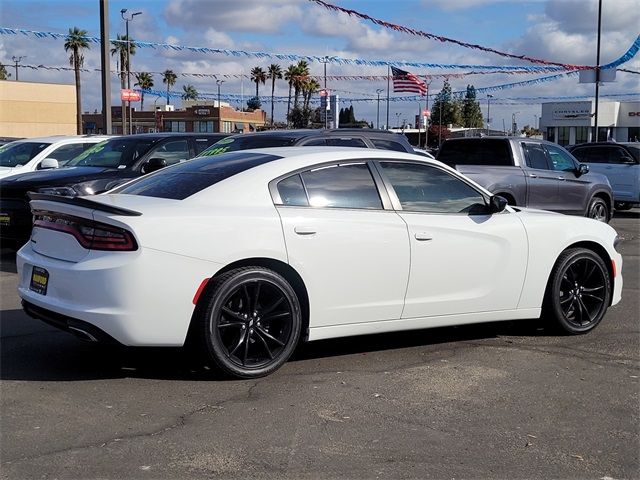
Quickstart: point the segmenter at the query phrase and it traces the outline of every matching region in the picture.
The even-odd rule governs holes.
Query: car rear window
[[[281,158],[275,155],[255,154],[236,152],[221,155],[213,158],[209,157],[198,158],[170,167],[165,168],[118,188],[114,189],[111,193],[115,193],[181,200],[186,198],[225,179],[259,165]]]
[[[247,136],[230,137],[220,140],[209,147],[199,154],[198,157],[211,156],[229,152],[252,149],[290,146],[294,144],[295,138],[275,136],[255,136],[245,135]]]
[[[444,142],[437,156],[438,160],[450,166],[461,165],[509,166],[513,165],[511,154],[508,141],[503,139],[466,139],[462,140],[451,140]]]

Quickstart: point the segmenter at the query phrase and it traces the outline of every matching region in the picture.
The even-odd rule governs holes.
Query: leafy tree
[[[347,123],[351,124],[355,124],[356,122],[353,105],[350,105],[348,109],[348,119]]]
[[[141,108],[140,106],[141,111],[144,111],[144,90],[151,89],[154,85],[153,75],[148,72],[141,72],[136,74],[135,73],[136,81],[135,85],[139,86],[143,90],[141,93]]]
[[[472,128],[483,128],[483,118],[479,103],[476,99],[476,91],[473,85],[467,85],[466,93],[464,98],[462,101],[462,123],[463,127]]]
[[[433,107],[431,110],[431,120],[432,124],[441,125],[446,125],[451,124],[458,127],[462,122],[459,102],[456,101],[453,97],[452,90],[448,80],[445,80],[442,90],[435,96]]]
[[[290,123],[292,124],[293,128],[307,128],[311,119],[313,112],[310,108],[306,108],[298,106],[294,106],[290,113],[289,118]]]
[[[289,118],[292,93],[293,85],[297,76],[297,69],[296,65],[292,64],[286,70],[283,75],[284,79],[288,82],[289,87],[287,107],[287,112],[286,116],[288,120]]]
[[[81,50],[90,49],[87,37],[87,31],[75,27],[72,29],[70,28],[65,40],[64,46],[65,52],[71,52],[69,59],[70,64],[74,69],[75,76],[76,98],[77,128],[77,135],[82,134],[82,118],[81,95],[80,68],[81,69],[85,60]]]
[[[303,103],[303,109],[308,109],[312,94],[318,91],[320,87],[319,83],[316,79],[312,78],[308,78],[302,83]]]
[[[163,79],[163,83],[167,85],[167,106],[169,103],[170,88],[175,84],[177,80],[177,76],[172,70],[168,69],[162,73]]]
[[[0,65],[0,80],[6,80],[11,77],[11,74],[7,72],[5,65],[1,64]]]
[[[111,55],[116,57],[117,65],[119,62],[119,74],[121,82],[121,89],[125,89],[130,56],[135,54],[136,47],[133,39],[124,35],[118,34],[116,40],[111,41],[112,47],[110,51]],[[125,124],[126,114],[126,101],[122,100],[121,102],[123,123],[122,128],[123,133],[127,131],[127,128]],[[127,46],[130,42],[129,53],[127,50]]]
[[[309,68],[308,63],[304,60],[300,60],[295,67],[295,75],[293,83],[294,91],[294,108],[298,106],[298,101],[301,90],[304,83],[309,75]]]
[[[267,76],[266,72],[260,67],[254,67],[251,71],[251,79],[256,85],[256,97],[259,97],[259,83],[265,84]]]
[[[276,64],[272,64],[268,67],[267,72],[268,76],[271,80],[272,85],[271,94],[271,125],[273,128],[274,120],[274,102],[275,80],[283,78],[283,73],[280,65]]]
[[[440,142],[445,140],[451,136],[451,132],[446,126],[442,125],[431,125],[428,130],[428,147],[439,148]]]
[[[253,111],[261,108],[261,102],[258,96],[250,98],[247,102],[247,107],[249,111]]]
[[[183,86],[183,93],[180,97],[184,100],[197,100],[199,95],[197,91],[193,85],[189,84],[185,86]]]

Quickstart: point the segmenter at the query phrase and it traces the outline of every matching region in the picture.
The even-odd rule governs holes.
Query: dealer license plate
[[[30,287],[31,290],[42,295],[46,295],[49,277],[49,272],[45,269],[40,267],[34,266],[32,270],[32,274],[31,278]]]
[[[10,225],[11,221],[11,218],[9,214],[4,213],[0,213],[0,226],[6,226]]]

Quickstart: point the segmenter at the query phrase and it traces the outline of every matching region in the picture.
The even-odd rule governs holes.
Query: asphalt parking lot
[[[128,349],[87,344],[28,317],[20,310],[13,254],[3,249],[0,277],[1,478],[285,478],[296,479],[361,478],[411,478],[430,479],[495,478],[504,479],[541,478],[620,479],[640,478],[640,313],[639,298],[640,208],[618,213],[611,223],[622,237],[624,287],[622,303],[610,309],[602,324],[591,334],[573,337],[557,336],[530,322],[511,322],[324,341],[307,345],[275,375],[255,381],[221,381],[192,368],[188,356],[180,349]]]

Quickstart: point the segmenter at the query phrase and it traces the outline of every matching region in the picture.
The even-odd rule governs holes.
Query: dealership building
[[[576,102],[563,102],[543,103],[539,127],[545,139],[564,146],[595,141],[595,103],[591,101],[578,101]],[[598,114],[598,141],[614,140],[619,142],[640,141],[640,102],[636,101],[622,102],[616,101],[612,102],[600,102]]]

